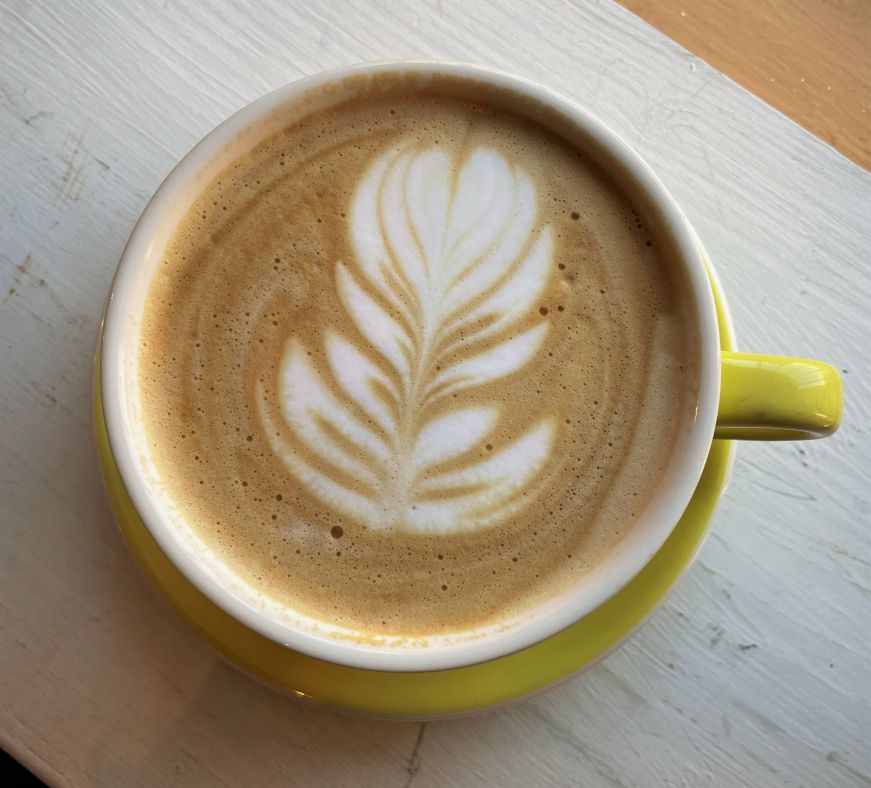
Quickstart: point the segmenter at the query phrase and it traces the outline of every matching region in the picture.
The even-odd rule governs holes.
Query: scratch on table
[[[762,484],[757,481],[753,482],[762,489],[779,496],[809,502],[816,502],[817,498],[809,493],[794,493],[782,490],[777,488]]]
[[[680,707],[673,702],[667,698],[662,698],[661,701],[662,704],[670,708],[680,716],[685,718],[686,714],[684,709]]]
[[[29,270],[32,263],[32,254],[28,253],[22,261],[15,268],[15,272],[13,275],[13,282],[3,299],[3,303],[7,303],[11,297],[18,292],[22,284],[22,278],[29,274]]]
[[[606,664],[599,667],[601,672],[609,677],[609,682],[614,686],[624,693],[626,697],[630,699],[636,708],[640,708],[649,705],[647,698],[630,684],[619,672],[613,670]]]
[[[848,584],[854,587],[864,594],[871,594],[871,589],[855,579],[852,576],[845,568],[841,567],[840,570],[842,575]]]
[[[795,448],[801,465],[806,468],[809,467],[809,464],[805,458],[807,453],[801,446],[796,444],[794,448]]]
[[[35,288],[41,293],[49,298],[65,321],[68,326],[76,326],[82,318],[73,312],[45,278],[34,273],[32,267],[34,261],[32,253],[27,253],[24,258],[15,268],[11,285],[4,296],[2,302],[4,304],[8,303],[13,296],[24,297],[26,283]],[[45,325],[49,323],[31,309],[31,317]]]
[[[48,408],[52,408],[58,405],[59,401],[58,397],[43,388],[43,381],[36,379],[32,379],[28,381],[27,386],[36,396],[36,401],[43,407]],[[51,386],[52,391],[57,387]]]
[[[86,161],[83,149],[83,134],[69,134],[64,144],[63,158],[65,165],[65,170],[60,182],[56,187],[58,199],[63,202],[74,202],[80,197],[84,183],[84,169]]]
[[[713,630],[714,634],[710,641],[711,648],[715,648],[719,643],[722,639],[725,632],[725,629],[720,625],[718,624],[713,626]]]
[[[730,704],[740,711],[755,722],[768,733],[773,734],[784,734],[783,728],[770,718],[754,709],[748,704],[739,700],[732,700]]]
[[[0,105],[9,111],[12,116],[17,118],[27,125],[31,125],[35,121],[45,116],[52,114],[47,112],[39,111],[29,115],[25,114],[23,106],[27,96],[27,86],[19,90],[12,88],[6,84],[0,83]]]
[[[31,126],[37,121],[49,117],[52,113],[45,111],[38,111],[28,116],[21,116],[21,121],[26,125]]]
[[[12,94],[8,87],[4,83],[0,82],[0,106],[11,107],[14,103],[12,98]]]
[[[719,573],[704,562],[702,560],[698,560],[697,564],[701,570],[708,574],[713,575],[718,575]]]
[[[414,781],[420,769],[421,763],[420,749],[423,741],[427,725],[427,722],[421,722],[419,728],[417,738],[407,763],[406,770],[408,776],[403,788],[409,788]]]
[[[605,78],[613,74],[616,67],[622,63],[623,57],[616,57],[608,60],[602,63],[600,67],[596,67],[593,71],[596,77],[591,89],[588,93],[588,101],[594,102],[599,94]]]
[[[32,263],[32,254],[28,253],[25,257],[23,261],[16,267],[16,279],[20,282],[20,277],[28,272],[30,267]]]
[[[827,761],[836,764],[855,777],[866,783],[871,783],[871,776],[865,773],[853,768],[844,762],[841,755],[835,751],[830,751],[825,756]]]
[[[590,764],[595,771],[607,784],[616,788],[627,788],[627,784],[620,779],[613,769],[613,764],[578,738],[562,721],[545,712],[539,703],[527,703],[523,710],[539,721],[547,732],[548,737],[563,744],[583,756]]]
[[[690,94],[686,101],[687,105],[694,106],[703,93],[709,88],[717,76],[717,72],[709,67],[707,76],[699,87]]]
[[[661,91],[657,89],[652,98],[642,110],[640,116],[641,123],[638,129],[638,136],[642,138],[646,135],[647,130],[658,114],[658,108],[660,104],[661,95]]]
[[[700,141],[699,149],[705,163],[706,175],[712,182],[715,182],[716,177],[714,168],[711,161],[707,145]],[[724,213],[722,201],[718,192],[714,192],[713,197],[713,203],[717,218],[724,222],[726,221]]]
[[[779,496],[809,502],[816,502],[817,498],[812,494],[808,492],[802,492],[791,489],[785,489],[764,484],[754,477],[750,477],[747,481],[758,487]],[[758,475],[765,476],[781,484],[785,484],[785,480],[769,470],[748,460],[744,459],[743,463],[750,468],[756,471]]]
[[[855,555],[849,551],[836,545],[832,545],[831,550],[838,555],[852,560],[865,567],[871,568],[871,562],[859,556]]]

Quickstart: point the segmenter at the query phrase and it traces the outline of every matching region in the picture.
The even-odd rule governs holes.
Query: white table
[[[22,2],[0,0],[0,678],[0,744],[50,783],[82,785],[525,786],[579,785],[852,786],[871,781],[871,515],[869,511],[871,381],[871,176],[610,1],[587,3],[436,0],[418,3],[289,1]],[[123,546],[103,495],[90,434],[91,362],[101,304],[127,235],[153,189],[194,142],[228,114],[272,88],[318,70],[354,61],[405,55],[443,56],[495,65],[538,79],[580,101],[624,134],[656,168],[706,241],[730,296],[742,348],[826,358],[844,369],[847,403],[844,427],[835,439],[809,444],[743,445],[710,542],[676,594],[634,639],[583,677],[514,708],[481,717],[425,724],[364,721],[300,705],[244,677],[220,661],[153,593]]]

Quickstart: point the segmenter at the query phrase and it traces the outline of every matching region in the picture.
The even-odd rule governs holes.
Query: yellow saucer
[[[523,698],[560,682],[589,667],[616,648],[652,614],[696,556],[708,532],[711,517],[727,481],[734,449],[733,441],[714,441],[694,496],[672,534],[652,560],[623,590],[588,616],[552,638],[512,655],[471,667],[428,673],[389,673],[350,668],[324,662],[290,650],[250,630],[217,607],[189,583],[160,550],[136,512],[121,479],[108,445],[97,373],[94,400],[95,429],[101,467],[113,510],[128,544],[148,575],[181,615],[227,659],[250,674],[291,694],[350,712],[385,717],[428,719],[476,712]],[[732,350],[733,338],[727,309],[714,273],[711,277],[717,303],[722,350]]]

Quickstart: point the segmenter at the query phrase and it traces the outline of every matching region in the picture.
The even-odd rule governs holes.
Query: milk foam
[[[545,318],[520,331],[516,326],[538,303],[552,268],[552,230],[537,219],[535,189],[524,171],[492,150],[478,147],[461,161],[436,147],[421,150],[411,140],[382,154],[368,167],[353,201],[349,220],[355,260],[336,264],[336,285],[340,302],[359,332],[351,338],[327,329],[324,342],[329,369],[341,390],[335,396],[307,358],[305,345],[295,337],[288,341],[280,372],[282,413],[296,440],[318,459],[311,462],[275,430],[265,407],[259,410],[271,445],[297,480],[327,506],[372,529],[399,528],[417,532],[450,533],[490,525],[524,508],[552,451],[557,419],[544,415],[526,433],[481,461],[473,450],[486,441],[504,414],[498,400],[456,408],[450,394],[490,383],[520,371],[541,349],[550,324]],[[356,488],[339,481],[342,472],[354,478]]]
[[[654,493],[677,436],[690,420],[695,363],[680,289],[671,275],[667,245],[661,245],[614,182],[564,138],[513,111],[455,95],[447,78],[420,91],[374,94],[295,121],[231,164],[198,196],[168,247],[147,297],[138,370],[145,445],[175,516],[244,582],[300,614],[365,640],[427,637],[500,623],[562,593],[628,533]]]

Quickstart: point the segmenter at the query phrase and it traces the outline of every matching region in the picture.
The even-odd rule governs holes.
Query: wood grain
[[[867,472],[871,464],[871,354],[869,344],[871,176],[619,6],[607,1],[570,5],[556,0],[461,2],[235,0],[224,3],[131,0],[121,5],[63,0],[46,4],[0,1],[0,502],[0,743],[52,784],[98,786],[493,786],[861,786],[871,781],[868,626],[871,621],[871,516]],[[848,410],[839,436],[813,444],[743,445],[711,539],[675,595],[633,640],[581,678],[515,707],[483,717],[421,725],[358,720],[299,704],[251,681],[222,662],[160,602],[134,567],[104,501],[90,434],[91,366],[100,310],[124,241],[154,188],[191,145],[225,116],[267,91],[309,73],[354,61],[405,55],[446,57],[488,63],[535,78],[580,101],[624,135],[654,166],[705,240],[730,296],[743,349],[821,356],[845,369]]]
[[[865,168],[871,170],[871,4],[865,0],[620,0],[620,3]]]

